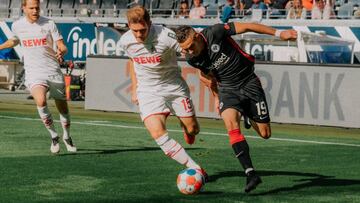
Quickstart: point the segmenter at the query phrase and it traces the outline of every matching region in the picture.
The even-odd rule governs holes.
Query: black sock
[[[249,148],[248,144],[247,144],[246,140],[244,140],[233,144],[232,147],[235,153],[236,158],[237,157],[241,164],[245,171],[247,169],[253,168],[252,162],[250,157]]]

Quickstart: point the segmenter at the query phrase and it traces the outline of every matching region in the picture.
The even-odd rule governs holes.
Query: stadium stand
[[[174,10],[176,7],[176,0],[171,0],[165,1],[155,0],[157,1],[153,1],[153,7],[154,9],[154,5],[156,9],[157,10],[152,13],[154,16],[163,17],[173,17],[175,14]]]
[[[74,7],[76,16],[81,17],[86,17],[90,16],[88,5],[88,1],[86,0],[75,0]]]
[[[22,14],[21,4],[21,0],[12,0],[10,6],[10,18],[19,18]]]
[[[178,10],[180,5],[180,0],[41,0],[41,15],[53,17],[98,17],[113,18],[122,17],[128,8],[138,4],[143,5],[148,9],[152,17],[160,17],[173,18]],[[355,19],[354,12],[360,13],[360,0],[334,0],[333,7],[338,19]],[[22,15],[21,0],[2,0],[0,4],[0,19],[13,18],[17,18]],[[271,9],[266,12],[253,14],[245,9],[245,10],[236,9],[233,18],[244,18],[257,21],[262,19],[279,18],[286,19],[286,9],[277,9],[280,15],[273,16]],[[202,4],[207,9],[206,18],[217,18],[221,15],[222,7],[226,4],[226,0],[203,0]],[[193,5],[193,1],[189,0],[190,9]]]
[[[101,4],[101,0],[90,0],[89,4],[88,8],[89,6],[89,14],[93,17],[102,17],[102,11],[100,9]]]
[[[219,5],[216,1],[218,0],[204,0],[203,3],[203,5],[206,9],[206,16],[210,17],[210,18],[214,17],[218,17],[219,15],[220,3]]]
[[[3,0],[0,5],[0,18],[8,18],[9,16],[9,12],[10,0]]]
[[[101,2],[101,6],[102,12],[105,18],[106,17],[115,17],[117,16],[116,5],[116,1],[114,0],[104,0]]]
[[[343,19],[351,18],[351,17],[353,14],[354,8],[354,4],[352,3],[347,3],[342,5],[341,5],[338,10],[338,15],[337,13],[338,18]]]
[[[57,0],[48,0],[47,7],[47,8],[49,12],[49,16],[56,17],[62,16],[61,5],[61,1]]]
[[[61,9],[62,9],[62,13],[64,17],[73,17],[75,16],[74,1],[75,0],[62,0]]]
[[[121,16],[125,15],[127,7],[128,9],[129,7],[129,6],[133,3],[128,0],[117,0],[116,3],[117,15],[120,16]]]

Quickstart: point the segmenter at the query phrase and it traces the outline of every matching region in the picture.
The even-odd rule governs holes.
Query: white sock
[[[60,112],[60,119],[63,130],[63,137],[64,139],[68,139],[70,135],[70,114],[61,114]]]
[[[52,116],[47,106],[45,106],[41,107],[37,106],[38,112],[45,126],[49,132],[52,138],[54,138],[58,136],[55,130],[55,128],[53,122]]]
[[[160,147],[164,152],[165,154],[179,163],[183,165],[186,165],[187,168],[191,168],[200,169],[201,167],[188,155],[183,147],[177,142],[173,139],[168,136],[168,133],[167,133],[155,140]]]

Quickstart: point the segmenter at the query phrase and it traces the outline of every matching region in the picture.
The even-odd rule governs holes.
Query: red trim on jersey
[[[208,45],[208,43],[204,35],[202,35],[204,34],[200,32],[199,34],[201,35],[207,45]]]
[[[165,115],[167,118],[170,114],[170,112],[157,112],[159,113],[154,113],[147,116],[142,120],[144,121],[151,116],[156,115]]]
[[[228,40],[234,48],[249,60],[252,62],[255,62],[255,58],[252,56],[243,51],[239,46],[231,37],[227,37]]]
[[[32,85],[31,84],[30,91],[37,86],[41,86],[46,88],[50,88],[49,87],[47,84],[41,83],[36,83]]]
[[[230,144],[232,145],[239,142],[244,141],[245,139],[244,135],[242,134],[241,133],[240,129],[233,129],[235,130],[228,131],[229,138],[230,140]]]

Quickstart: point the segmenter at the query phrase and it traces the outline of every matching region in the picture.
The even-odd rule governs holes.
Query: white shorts
[[[51,75],[34,76],[26,77],[25,84],[27,88],[31,91],[32,88],[38,85],[44,86],[48,88],[49,96],[51,98],[58,100],[66,100],[65,90],[65,86],[64,77],[60,70]]]
[[[171,93],[165,95],[163,94],[157,94],[153,92],[142,92],[138,93],[138,99],[141,119],[143,121],[147,118],[152,115],[163,114],[167,116],[171,113],[179,117],[191,117],[195,115],[195,109],[188,90],[182,90],[184,91]]]

